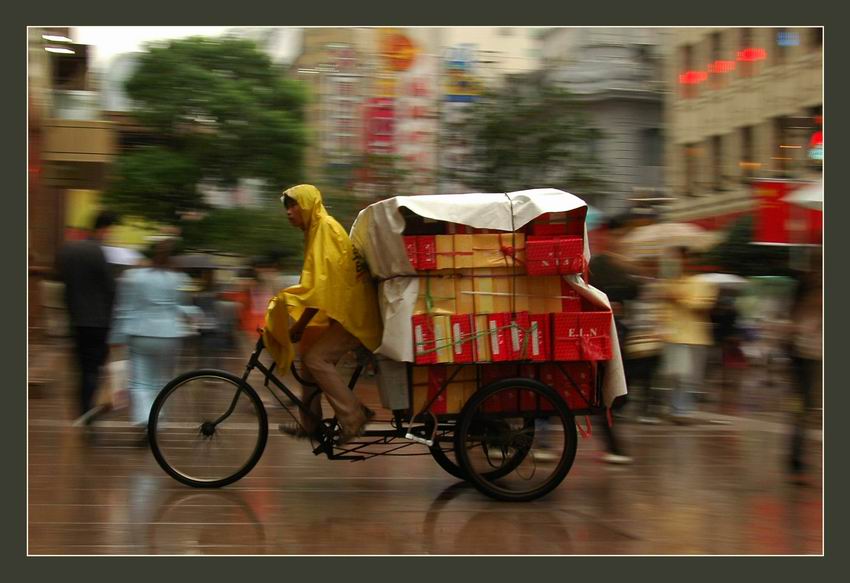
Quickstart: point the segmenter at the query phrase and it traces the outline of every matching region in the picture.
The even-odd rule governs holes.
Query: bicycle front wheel
[[[238,377],[222,371],[212,370],[200,370],[181,375],[170,382],[158,395],[151,409],[148,427],[149,442],[155,459],[166,472],[180,482],[191,486],[214,488],[235,482],[251,471],[262,455],[268,436],[267,414],[261,400],[254,390]]]

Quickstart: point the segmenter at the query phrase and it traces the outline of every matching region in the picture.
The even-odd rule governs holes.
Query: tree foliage
[[[303,232],[290,225],[286,218],[281,205],[280,209],[216,209],[201,220],[185,223],[182,230],[183,246],[186,250],[213,252],[226,252],[249,256],[276,254],[283,257],[285,262],[293,265],[297,264],[303,250]]]
[[[759,245],[752,244],[754,229],[754,217],[747,214],[736,221],[728,228],[726,239],[705,256],[705,261],[723,271],[743,276],[786,275],[790,273],[789,264],[789,248]]]
[[[113,183],[107,198],[111,207],[162,222],[177,221],[176,212],[204,209],[205,205],[195,186],[202,180],[232,187],[241,178],[263,178],[273,192],[302,180],[303,152],[307,142],[304,118],[305,94],[300,83],[289,79],[252,42],[233,38],[211,38],[195,37],[151,45],[126,83],[126,89],[134,105],[133,117],[148,130],[153,139],[122,154],[117,164]]]
[[[484,192],[503,192],[543,186],[550,186],[574,192],[591,192],[603,186],[601,165],[595,154],[594,143],[602,137],[599,131],[591,127],[581,105],[566,91],[539,81],[535,77],[524,76],[511,79],[503,86],[490,90],[471,106],[467,115],[448,130],[469,137],[471,154],[462,168],[447,177]]]

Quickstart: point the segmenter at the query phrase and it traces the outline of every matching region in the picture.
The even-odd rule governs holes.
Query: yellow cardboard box
[[[437,363],[453,363],[453,343],[451,333],[450,316],[434,316],[433,319]]]

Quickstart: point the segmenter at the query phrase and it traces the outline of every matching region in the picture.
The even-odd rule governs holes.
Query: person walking
[[[112,322],[115,297],[115,282],[113,270],[108,263],[102,247],[111,229],[118,221],[118,217],[113,213],[105,211],[98,214],[88,239],[66,243],[60,250],[57,257],[57,272],[64,286],[64,298],[73,335],[76,362],[79,374],[79,391],[78,416],[73,423],[77,426],[90,424],[100,410],[93,401],[100,381],[101,369],[108,355],[109,348],[107,341]]]
[[[808,416],[814,406],[816,381],[822,358],[823,308],[822,271],[818,268],[802,274],[795,295],[792,311],[792,330],[789,349],[791,360],[794,400],[791,435],[788,462],[788,469],[795,479],[802,480],[807,468],[805,461],[805,435]]]
[[[604,228],[604,239],[602,251],[592,257],[588,266],[590,275],[589,284],[607,294],[610,302],[622,355],[624,351],[624,342],[628,334],[625,309],[626,303],[638,297],[639,287],[635,274],[639,269],[631,260],[621,253],[622,240],[627,231],[627,220],[621,217],[614,217],[607,222]],[[626,454],[622,444],[613,426],[609,424],[608,419],[603,419],[601,423],[607,451],[602,459],[608,463],[621,464],[631,463],[632,458]],[[624,403],[622,399],[615,407],[622,407]]]
[[[712,328],[708,314],[715,302],[715,287],[695,277],[693,257],[685,246],[673,249],[674,260],[678,265],[679,275],[665,284],[666,309],[667,315],[665,323],[665,344],[663,358],[663,373],[672,384],[671,407],[671,420],[678,424],[694,424],[694,392],[701,388],[705,380],[704,375],[708,348],[712,345]]]
[[[131,422],[141,427],[146,427],[151,407],[158,391],[173,378],[182,339],[191,334],[190,320],[198,323],[203,314],[197,307],[193,306],[186,290],[190,289],[191,281],[188,275],[170,269],[170,260],[175,242],[173,237],[156,242],[152,247],[151,267],[129,270],[119,283],[114,329],[109,341],[112,345],[128,345],[130,367],[129,382]]]

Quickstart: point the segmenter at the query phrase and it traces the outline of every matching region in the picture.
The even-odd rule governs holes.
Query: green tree
[[[591,127],[581,105],[568,92],[541,81],[532,74],[512,77],[502,86],[489,90],[471,106],[463,119],[451,124],[449,131],[456,135],[462,135],[470,142],[469,157],[463,168],[448,173],[447,177],[484,192],[503,192],[543,186],[562,188],[571,192],[589,193],[603,186],[602,167],[595,154],[595,144],[602,136],[599,131]]]
[[[291,267],[300,264],[299,260],[303,249],[303,233],[288,223],[281,204],[279,209],[247,209],[243,208],[227,209],[220,209],[209,214],[199,221],[186,222],[182,228],[183,248],[187,250],[211,252],[226,252],[249,256],[261,255],[274,253],[282,257],[284,263]]]
[[[134,104],[133,117],[155,137],[154,143],[138,146],[123,153],[117,162],[112,183],[106,198],[108,205],[119,211],[166,223],[177,222],[181,212],[203,210],[206,206],[196,187],[200,180],[228,187],[236,184],[240,178],[260,178],[275,192],[302,179],[303,153],[307,140],[303,118],[306,96],[301,84],[286,77],[252,42],[238,39],[194,37],[150,45],[125,87]]]

